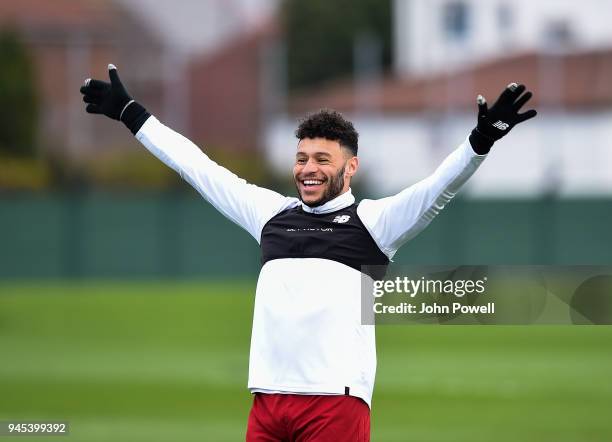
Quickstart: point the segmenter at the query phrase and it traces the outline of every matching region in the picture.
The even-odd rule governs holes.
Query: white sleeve
[[[357,211],[358,215],[382,251],[391,259],[402,244],[411,239],[421,232],[456,194],[460,188],[477,169],[487,155],[477,155],[473,150],[467,138],[461,145],[446,158],[433,174],[393,196],[376,200],[363,200],[358,206]]]
[[[135,136],[150,152],[175,171],[192,186],[209,202],[226,217],[246,230],[259,242],[261,235],[261,231],[268,220],[285,208],[295,204],[298,199],[283,196],[273,191],[250,184],[214,162],[193,143],[185,137],[162,124],[153,116],[150,116]]]

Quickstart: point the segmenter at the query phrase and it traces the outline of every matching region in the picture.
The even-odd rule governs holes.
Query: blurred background
[[[0,0],[0,385],[0,419],[51,418],[71,420],[77,440],[242,440],[251,396],[245,390],[252,296],[259,265],[259,249],[248,234],[219,215],[185,183],[151,155],[119,123],[86,114],[78,89],[86,77],[107,79],[107,63],[114,63],[130,93],[158,118],[199,145],[210,157],[253,183],[294,195],[291,170],[297,139],[292,135],[301,116],[324,107],[337,109],[353,120],[360,135],[361,168],[353,189],[359,198],[388,196],[427,176],[469,133],[476,121],[475,95],[482,93],[491,103],[509,82],[525,83],[535,94],[530,103],[540,114],[495,145],[491,155],[460,194],[430,227],[396,254],[397,263],[444,264],[611,264],[612,203],[612,2],[605,0],[198,0]],[[612,403],[610,327],[477,328],[379,327],[380,364],[374,403],[373,440],[610,440]]]

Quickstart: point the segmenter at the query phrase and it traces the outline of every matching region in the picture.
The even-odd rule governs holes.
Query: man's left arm
[[[535,110],[519,113],[520,109],[532,96],[531,92],[525,92],[525,86],[512,83],[502,93],[490,110],[483,96],[479,95],[477,99],[478,107],[478,123],[468,138],[453,152],[445,159],[432,175],[393,196],[376,200],[363,200],[358,207],[358,215],[383,252],[391,259],[401,245],[421,232],[456,194],[462,186],[478,168],[495,142],[507,134],[514,126],[535,116]]]

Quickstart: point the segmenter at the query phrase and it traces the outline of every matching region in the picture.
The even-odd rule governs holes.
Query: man
[[[374,327],[361,324],[361,276],[367,265],[385,266],[403,244],[424,229],[481,164],[495,141],[507,134],[515,125],[537,115],[535,110],[518,113],[531,96],[522,85],[510,84],[490,109],[482,96],[478,96],[478,121],[468,138],[427,178],[390,197],[356,203],[350,188],[351,179],[358,170],[358,135],[351,123],[335,111],[320,111],[303,120],[296,131],[298,142],[293,173],[299,198],[289,197],[249,184],[210,159],[189,140],[165,126],[130,97],[120,81],[115,66],[109,65],[110,83],[88,79],[81,88],[88,113],[102,114],[124,123],[147,149],[174,170],[225,216],[248,231],[261,244],[262,266],[257,284],[251,344],[248,387],[255,396],[247,427],[247,441],[368,441],[370,431],[370,408],[376,367]]]

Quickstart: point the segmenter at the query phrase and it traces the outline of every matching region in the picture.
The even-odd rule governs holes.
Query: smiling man
[[[296,132],[296,136],[299,140],[294,169],[294,176],[299,196],[303,203],[311,207],[324,204],[337,196],[349,191],[350,179],[358,169],[359,162],[357,157],[358,135],[350,122],[344,120],[340,114],[329,111],[322,111],[304,120]]]
[[[87,79],[81,89],[87,112],[104,115],[123,122],[147,149],[179,174],[227,218],[244,228],[261,245],[262,263],[256,291],[250,354],[248,388],[255,395],[247,426],[247,441],[309,441],[360,442],[370,440],[370,409],[376,368],[375,327],[361,324],[361,274],[371,277],[368,266],[386,266],[400,246],[423,230],[453,197],[483,161],[493,144],[519,123],[535,116],[535,110],[518,113],[531,96],[522,85],[510,84],[490,109],[482,96],[478,97],[478,121],[471,133],[429,177],[388,198],[356,202],[350,188],[351,180],[358,170],[358,135],[352,124],[337,112],[324,110],[304,118],[296,132],[298,143],[293,174],[299,197],[288,197],[248,183],[214,162],[189,140],[164,125],[130,97],[120,81],[115,66],[109,65],[110,82]]]

